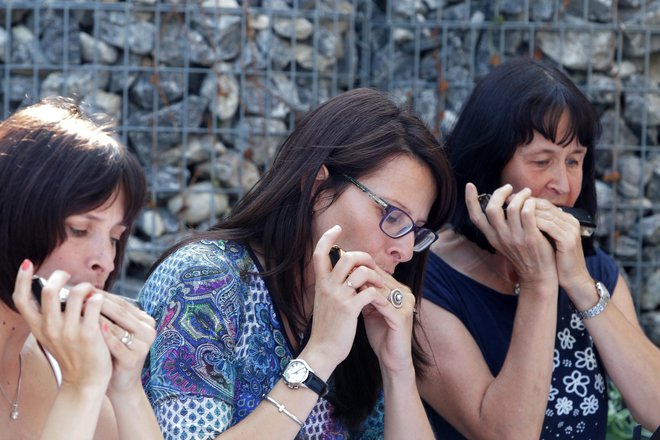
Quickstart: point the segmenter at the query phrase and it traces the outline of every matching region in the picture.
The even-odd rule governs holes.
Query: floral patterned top
[[[166,439],[212,439],[250,414],[281,377],[283,370],[293,356],[293,351],[285,335],[281,320],[264,281],[259,274],[260,266],[247,247],[234,241],[196,241],[179,249],[164,260],[151,275],[139,294],[139,302],[143,309],[156,319],[157,335],[143,370],[143,383]],[[382,438],[384,427],[383,393],[373,413],[367,418],[358,432],[351,432],[332,417],[333,404],[320,397],[296,438],[315,439]]]
[[[554,365],[541,439],[585,440],[592,439],[604,440],[606,436],[608,403],[604,368],[593,342],[584,325],[573,309],[565,292],[560,289],[558,303],[557,330],[554,353]],[[498,374],[505,359],[511,339],[518,298],[500,293],[456,271],[435,254],[431,253],[427,265],[424,297],[457,316],[475,339],[493,376]],[[619,274],[615,261],[598,249],[595,255],[586,258],[587,268],[593,278],[600,281],[613,293]],[[438,437],[444,439],[463,439],[464,437],[428,405],[427,412]]]

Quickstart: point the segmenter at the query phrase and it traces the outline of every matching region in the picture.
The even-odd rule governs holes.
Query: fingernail
[[[32,263],[31,262],[29,259],[25,259],[21,265],[21,270],[24,271],[28,270],[30,267]]]

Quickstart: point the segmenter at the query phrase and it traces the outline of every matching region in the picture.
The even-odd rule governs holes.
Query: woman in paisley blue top
[[[139,296],[142,307],[157,320],[157,337],[144,370],[143,381],[166,439],[277,438],[343,439],[348,438],[434,438],[416,387],[416,377],[427,363],[415,336],[417,327],[415,308],[421,298],[421,280],[429,246],[437,237],[435,232],[448,217],[454,198],[454,181],[442,148],[424,124],[408,110],[395,106],[385,94],[370,89],[357,89],[332,98],[304,117],[282,146],[271,168],[225,219],[209,231],[170,249],[156,265]],[[342,248],[333,261],[329,256],[333,244]]]
[[[594,149],[600,128],[597,112],[567,76],[551,66],[529,59],[516,59],[495,68],[477,84],[445,144],[460,188],[464,188],[447,230],[442,231],[429,261],[421,315],[436,365],[422,381],[420,390],[439,438],[502,439],[605,439],[607,414],[606,374],[618,386],[635,418],[653,430],[660,424],[660,351],[642,334],[629,291],[612,258],[595,249],[591,238],[585,238],[577,219],[557,206],[581,208],[594,217],[596,212]],[[477,193],[493,193],[489,200]]]

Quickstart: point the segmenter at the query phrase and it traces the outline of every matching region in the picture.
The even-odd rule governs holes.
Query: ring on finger
[[[402,307],[403,303],[403,294],[401,290],[397,288],[393,288],[395,289],[391,289],[388,295],[387,299],[394,307],[398,309]]]
[[[127,348],[131,348],[130,347],[134,340],[134,334],[130,332],[127,330],[125,330],[123,335],[120,340]]]
[[[350,288],[355,289],[355,288],[351,281],[347,279],[346,282],[347,286]]]

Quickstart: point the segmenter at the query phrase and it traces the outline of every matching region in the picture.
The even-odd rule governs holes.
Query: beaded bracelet
[[[303,422],[299,419],[292,413],[286,409],[285,405],[279,403],[274,399],[268,395],[264,394],[261,396],[271,403],[277,408],[278,412],[282,413],[286,415],[292,420],[302,427],[304,426]]]

